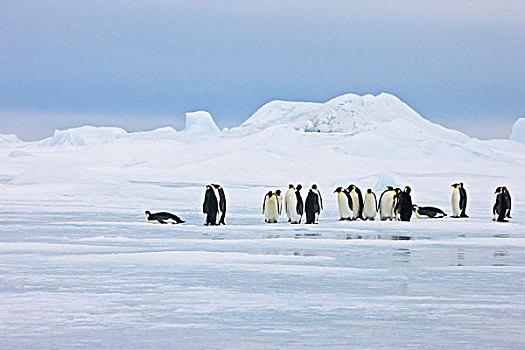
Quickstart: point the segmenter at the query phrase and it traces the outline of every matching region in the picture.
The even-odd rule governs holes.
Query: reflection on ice
[[[405,241],[407,240],[411,240],[411,236],[397,235],[374,234],[338,234],[336,239],[347,240],[361,239],[370,240],[391,240],[396,241],[401,240]]]

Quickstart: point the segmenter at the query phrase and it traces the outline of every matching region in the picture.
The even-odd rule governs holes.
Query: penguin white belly
[[[351,219],[357,219],[359,216],[359,209],[360,211],[359,204],[359,198],[356,192],[354,191],[353,190],[350,194],[352,201],[352,206],[353,208],[352,212]]]
[[[160,222],[156,220],[149,220],[148,218],[147,222],[153,224],[160,224]]]
[[[363,213],[363,217],[366,219],[375,219],[376,214],[376,212],[377,214],[375,201],[373,195],[365,195]]]
[[[415,214],[418,219],[428,219],[431,218],[427,215],[423,215],[421,214],[417,211],[415,211]]]
[[[264,213],[266,222],[277,222],[279,216],[278,209],[278,204],[277,200],[275,196],[273,196],[270,198],[266,197],[265,208]]]
[[[346,219],[351,218],[352,214],[352,212],[350,209],[348,202],[348,197],[343,193],[338,193],[338,202],[340,217],[342,219]]]
[[[284,204],[285,206],[285,211],[288,218],[291,219],[291,206],[290,201],[292,196],[296,197],[295,196],[295,194],[293,190],[289,188],[285,194]]]
[[[294,195],[290,196],[288,204],[288,208],[290,212],[290,219],[292,223],[300,223],[301,218],[302,216],[297,213],[297,198],[294,192]]]
[[[392,219],[394,215],[393,210],[394,212],[394,195],[393,190],[391,194],[390,192],[384,194],[381,199],[380,204],[380,218],[383,219]]]
[[[452,211],[453,212],[452,216],[455,217],[460,217],[461,213],[460,202],[460,192],[458,188],[454,188],[451,199]]]

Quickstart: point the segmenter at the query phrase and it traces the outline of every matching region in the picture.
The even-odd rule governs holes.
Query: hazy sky
[[[508,137],[514,119],[525,114],[525,1],[390,1],[209,1],[99,0],[44,1],[5,0],[0,3],[0,133],[14,133],[27,140],[50,136],[54,130],[83,125],[120,126],[128,130],[146,130],[169,125],[179,129],[184,127],[184,112],[201,109],[211,112],[220,127],[237,126],[266,102],[274,99],[322,102],[344,93],[352,92],[357,94],[388,92],[398,96],[427,119],[481,138]]]

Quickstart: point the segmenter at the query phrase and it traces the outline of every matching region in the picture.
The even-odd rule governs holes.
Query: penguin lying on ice
[[[151,211],[145,211],[146,218],[149,223],[158,224],[169,224],[167,223],[175,224],[184,223],[185,221],[181,219],[176,215],[167,212],[151,213],[149,212]]]
[[[420,207],[416,205],[413,205],[413,210],[417,218],[423,219],[434,218],[442,218],[446,216],[448,215],[441,210],[441,209],[433,207],[425,206],[427,207]]]

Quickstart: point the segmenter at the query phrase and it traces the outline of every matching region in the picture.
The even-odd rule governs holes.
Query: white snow
[[[511,140],[518,142],[525,143],[525,118],[520,118],[514,123],[510,137],[510,141]]]
[[[525,164],[525,145],[511,140],[480,141],[427,121],[395,97],[383,94],[376,96],[344,95],[322,104],[275,101],[264,106],[239,127],[219,131],[208,112],[190,113],[185,132],[168,128],[129,134],[121,129],[84,127],[55,133],[56,147],[43,147],[52,141],[0,143],[0,337],[4,348],[199,348],[266,349],[273,348],[472,349],[487,348],[510,349],[524,348],[525,210],[523,179]],[[451,183],[464,182],[468,195],[467,219],[413,220],[407,223],[374,221],[340,222],[334,188],[354,183],[363,191],[372,187],[378,197],[386,186],[411,186],[413,203],[439,207],[450,214]],[[261,212],[264,195],[279,188],[284,193],[289,183],[303,184],[303,198],[313,182],[319,186],[324,206],[317,225],[289,225],[283,213],[278,224],[267,225]],[[221,183],[229,200],[225,227],[205,227],[201,210],[206,183]],[[511,223],[500,224],[490,220],[494,188],[504,185],[510,190],[513,202]],[[173,212],[188,222],[181,225],[152,225],[145,222],[144,210]]]
[[[213,119],[210,113],[205,111],[197,111],[195,112],[190,112],[186,113],[186,122],[184,132],[187,133],[203,135],[210,134],[218,134],[220,131]]]

